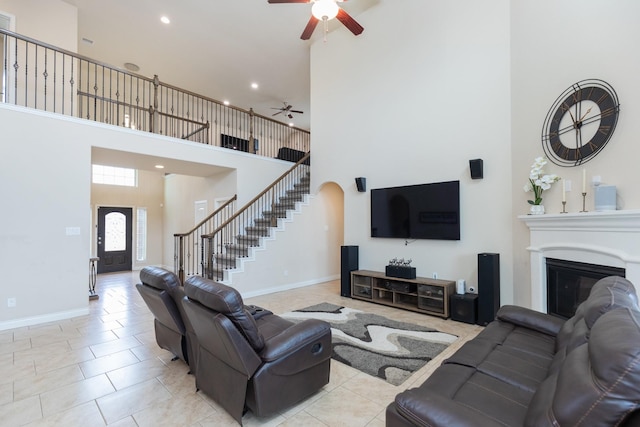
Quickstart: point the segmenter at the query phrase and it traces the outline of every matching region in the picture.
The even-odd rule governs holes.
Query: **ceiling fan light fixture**
[[[339,7],[334,0],[315,0],[312,9],[312,14],[316,19],[321,20],[330,20],[336,17],[339,11]]]

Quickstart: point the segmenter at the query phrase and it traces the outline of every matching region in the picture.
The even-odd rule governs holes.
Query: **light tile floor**
[[[172,355],[156,346],[153,328],[153,318],[134,286],[138,281],[138,272],[104,274],[98,277],[97,291],[101,298],[89,302],[90,314],[84,317],[0,332],[0,426],[118,426],[184,426],[188,427],[237,426],[236,422],[213,401],[201,392],[196,392],[194,379],[182,361],[171,361]],[[338,280],[304,288],[247,299],[246,303],[265,307],[278,314],[322,302],[339,304],[399,320],[432,327],[460,337],[457,341],[400,386],[394,386],[337,362],[332,361],[330,383],[313,396],[296,406],[268,418],[257,418],[249,412],[243,418],[244,426],[372,426],[384,426],[386,407],[401,390],[421,384],[442,361],[480,331],[480,327],[351,299],[340,297]]]

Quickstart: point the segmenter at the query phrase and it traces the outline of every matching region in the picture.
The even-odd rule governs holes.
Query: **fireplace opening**
[[[586,300],[593,285],[602,278],[614,275],[625,277],[625,268],[597,265],[557,259],[546,258],[547,280],[547,313],[566,319],[573,316],[579,304]]]

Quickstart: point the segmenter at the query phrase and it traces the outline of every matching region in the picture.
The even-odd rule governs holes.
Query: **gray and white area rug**
[[[314,318],[326,321],[331,325],[332,333],[333,358],[373,376],[381,378],[394,385],[399,385],[456,340],[457,336],[440,332],[430,328],[389,319],[382,316],[325,302],[281,315],[292,321]]]

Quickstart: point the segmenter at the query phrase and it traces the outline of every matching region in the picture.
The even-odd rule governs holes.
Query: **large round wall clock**
[[[563,92],[557,99],[547,114],[542,128],[542,143],[545,154],[554,163],[560,166],[575,166],[585,163],[597,155],[608,143],[615,129],[618,119],[620,105],[616,92],[609,84],[601,80],[593,79],[588,79],[577,82]]]

